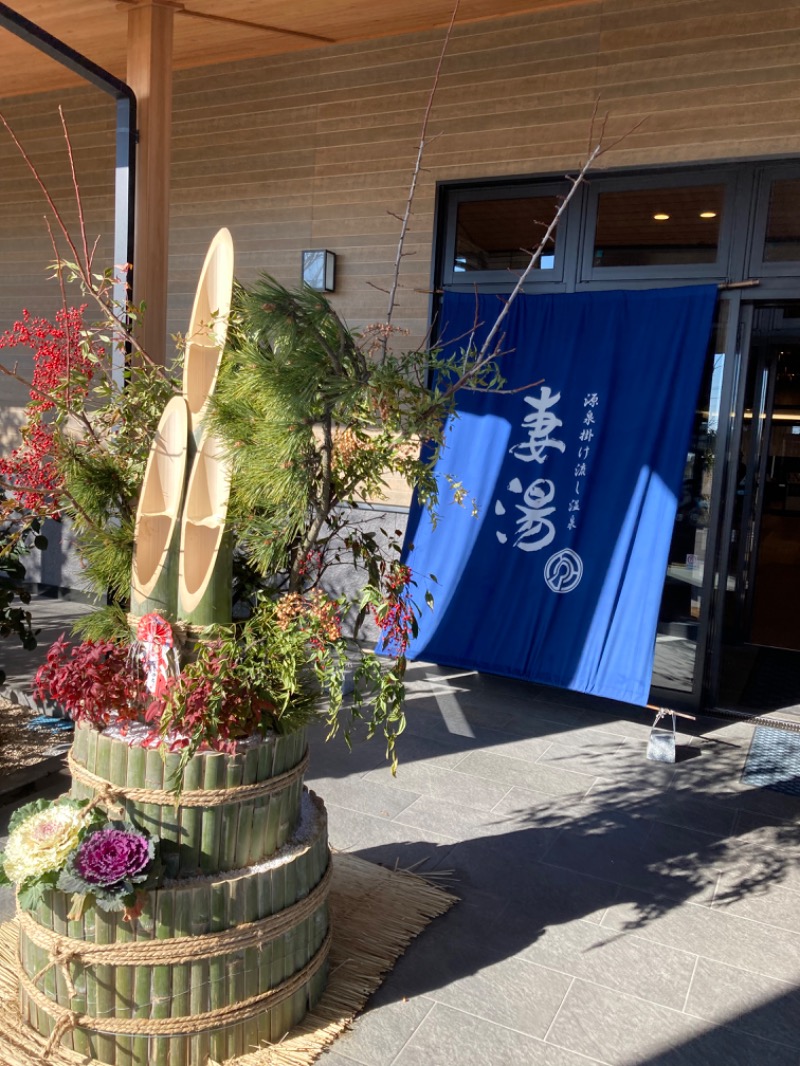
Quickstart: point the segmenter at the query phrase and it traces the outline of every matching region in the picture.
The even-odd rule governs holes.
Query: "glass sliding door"
[[[728,492],[733,502],[727,558],[721,561],[727,566],[726,589],[716,608],[722,636],[714,670],[718,677],[718,704],[751,713],[782,712],[800,718],[800,464],[800,301],[785,301],[751,306],[748,313],[752,323],[747,370],[737,414],[739,422],[738,469],[728,477]]]
[[[713,560],[723,498],[720,482],[727,440],[729,400],[732,384],[732,364],[726,352],[731,351],[735,341],[730,300],[720,299],[696,409],[672,538],[658,623],[652,682],[655,698],[686,706],[697,706],[700,701],[712,594],[714,589]]]

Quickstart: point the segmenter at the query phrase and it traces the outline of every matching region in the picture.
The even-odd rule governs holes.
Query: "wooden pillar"
[[[172,52],[174,5],[168,0],[142,0],[129,10],[127,80],[137,97],[139,142],[137,154],[133,300],[136,304],[147,303],[143,324],[137,330],[137,339],[152,360],[164,364],[166,355],[170,161],[172,98]]]

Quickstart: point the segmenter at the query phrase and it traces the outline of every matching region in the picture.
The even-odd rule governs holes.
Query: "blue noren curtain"
[[[419,634],[409,647],[412,658],[481,670],[643,704],[649,691],[656,624],[675,512],[716,299],[715,285],[684,288],[518,297],[505,321],[502,364],[504,393],[461,391],[437,468],[441,500],[436,527],[419,505],[412,506],[404,554],[414,574],[418,602],[429,587],[435,599],[434,611],[423,610]],[[447,294],[442,309],[443,340],[459,347],[477,324],[476,343],[497,317],[501,297]],[[468,494],[462,506],[453,503],[448,480],[462,483]]]

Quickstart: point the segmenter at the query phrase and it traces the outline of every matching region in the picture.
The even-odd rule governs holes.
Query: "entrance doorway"
[[[747,375],[742,396],[739,460],[731,474],[734,502],[724,610],[719,703],[759,713],[784,711],[800,718],[800,301],[786,301],[749,308],[750,338]]]

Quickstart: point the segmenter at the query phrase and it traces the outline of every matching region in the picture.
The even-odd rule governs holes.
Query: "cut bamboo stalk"
[[[219,860],[221,837],[221,809],[217,807],[203,808],[202,817],[200,862],[202,870],[208,873],[216,872],[219,868]],[[225,755],[218,753],[209,752],[203,755],[204,766],[203,789],[217,789],[223,787],[225,780]]]
[[[230,311],[234,272],[234,253],[232,237],[227,229],[221,228],[210,243],[200,275],[186,337],[186,348],[184,362],[183,391],[188,404],[191,431],[195,441],[199,445],[208,400],[215,387],[227,334],[228,318]]]
[[[244,952],[234,952],[225,956],[226,982],[226,999],[228,1003],[241,1002],[245,997]],[[233,928],[242,925],[247,920],[246,901],[243,878],[237,878],[229,882],[227,928]],[[226,1056],[240,1056],[243,1052],[243,1026],[239,1024],[230,1027],[227,1033]]]
[[[200,869],[201,834],[202,814],[200,808],[185,806],[180,808],[180,871],[182,876],[190,877],[196,875]],[[202,756],[195,756],[190,759],[184,771],[183,786],[186,791],[201,789],[204,762]]]
[[[116,989],[115,1016],[121,1018],[129,1018],[133,1017],[135,968],[130,965],[116,965]],[[116,1066],[133,1066],[134,1059],[133,1050],[133,1037],[120,1034],[117,1038]],[[125,922],[120,914],[115,914],[115,942],[121,944],[131,943],[135,938],[131,922]],[[113,764],[114,759],[112,754],[112,774],[114,773]]]
[[[149,967],[141,966],[134,969],[134,1004],[133,1017],[140,1019],[150,1018],[151,972]],[[145,899],[143,909],[136,923],[136,940],[150,940],[155,936],[154,901],[156,893],[148,893]],[[132,1043],[133,1066],[149,1066],[149,1038],[145,1036],[135,1036]]]
[[[69,1004],[70,1008],[79,1014],[87,1012],[87,982],[88,978],[87,969],[77,961],[70,968],[76,993]],[[85,1032],[79,1029],[75,1029],[72,1034],[73,1040],[73,1049],[77,1052],[85,1055],[89,1054],[90,1047],[89,1040]],[[67,928],[68,936],[73,939],[85,939],[85,925],[84,916],[82,918],[69,921]],[[76,729],[76,741],[78,731]]]
[[[191,1009],[190,976],[191,978],[191,963],[180,963],[173,966],[172,978],[171,1007],[173,1017],[190,1015]],[[180,937],[190,936],[192,931],[192,908],[196,892],[175,888],[174,935]],[[177,1038],[171,1041],[169,1060],[170,1066],[194,1066],[188,1060],[189,1036]]]
[[[151,1005],[150,1018],[170,1018],[172,1009],[171,993],[172,989],[172,968],[169,964],[150,967],[151,977]],[[155,917],[156,921],[155,932],[156,939],[165,939],[173,937],[174,927],[174,889],[160,889],[158,896],[158,907]],[[156,1037],[151,1040],[151,1058],[152,1066],[169,1066],[169,1039]]]
[[[211,1010],[218,1009],[226,1005],[228,1001],[226,993],[226,970],[224,957],[219,956],[209,960],[209,1006]],[[218,882],[211,885],[211,931],[217,932],[226,928],[227,916],[227,896],[225,882]],[[210,1056],[221,1063],[227,1056],[227,1039],[223,1030],[210,1031]]]
[[[110,780],[111,750],[111,740],[102,734],[97,736],[95,759],[95,768],[94,772],[105,781]]]
[[[20,995],[22,1016],[34,1029],[49,1037],[50,1027],[50,1022],[43,1016],[40,1021],[37,1007],[31,998],[22,989]],[[20,964],[24,972],[29,976],[35,975],[41,967],[36,965],[40,959],[26,936],[20,936],[19,951]]]
[[[146,789],[159,790],[164,789],[164,764],[161,752],[157,749],[145,749],[145,764],[144,785]],[[147,832],[156,837],[160,837],[163,809],[159,804],[140,804],[141,819]],[[141,787],[141,779],[135,782],[130,780],[131,785]]]
[[[178,545],[180,537],[179,519],[182,509],[187,470],[189,423],[188,406],[183,396],[175,396],[165,406],[149,455],[137,511],[134,534],[134,549],[131,586],[130,613],[136,619],[155,611],[170,620],[176,618],[177,600]]]
[[[192,963],[190,969],[190,1014],[195,1015],[205,1013],[210,1009],[208,960],[202,959]],[[193,893],[191,915],[191,931],[193,935],[200,935],[210,931],[211,921],[210,885],[206,882],[200,884]],[[208,1060],[210,1044],[208,1031],[193,1036],[190,1043],[190,1063],[204,1063]]]
[[[222,818],[222,844],[218,869],[224,871],[236,869],[237,840],[239,827],[239,819],[241,804],[235,803],[227,803],[221,808]],[[241,785],[244,768],[244,755],[238,754],[228,758],[225,787],[231,788]]]
[[[273,901],[273,877],[271,871],[266,871],[259,876],[257,886],[257,897],[258,918],[264,918],[274,912]],[[270,983],[273,970],[273,957],[274,951],[273,942],[269,941],[261,946],[259,957],[259,986],[263,991],[271,987]],[[270,1012],[266,1011],[259,1015],[258,1033],[260,1042],[265,1043],[271,1039]]]
[[[96,1013],[99,1018],[114,1017],[117,1003],[116,984],[116,967],[112,965],[95,965],[92,970],[92,976],[96,984]],[[95,944],[114,944],[115,923],[114,916],[94,905],[95,917]],[[102,1062],[115,1063],[116,1041],[114,1036],[96,1032],[92,1041],[94,1057]]]
[[[160,831],[161,847],[161,855],[165,868],[165,875],[170,878],[174,878],[180,875],[180,842],[181,838],[180,813],[177,807],[161,806],[161,827]],[[174,777],[180,767],[180,753],[167,753],[163,763],[164,787],[172,788]]]
[[[245,865],[251,865],[259,861],[267,854],[265,837],[269,802],[268,797],[259,797],[254,804],[251,832],[251,849],[246,861]],[[258,762],[256,774],[256,781],[266,780],[272,759],[272,744],[265,742],[257,746]]]
[[[96,976],[93,969],[86,968],[86,1013],[91,1016],[97,1016],[97,985]],[[96,932],[95,928],[97,907],[90,907],[85,910],[83,916],[83,939],[89,942],[96,941]],[[95,1042],[91,1034],[85,1030],[90,1049],[90,1054],[94,1056],[95,1048]]]
[[[198,451],[189,478],[180,536],[178,618],[187,624],[197,626],[229,623],[231,618],[232,559],[233,553],[232,538],[225,529],[230,487],[230,468],[217,437],[206,435]]]
[[[244,954],[244,999],[257,995],[264,990],[260,984],[259,951],[254,947],[246,950]],[[250,922],[256,921],[259,915],[258,879],[251,876],[243,879],[245,921]],[[259,1042],[259,1028],[258,1015],[243,1023],[243,1054],[256,1050]]]
[[[288,976],[286,968],[286,939],[285,934],[274,941],[273,964],[270,980],[270,987],[276,987]],[[286,864],[282,864],[275,871],[273,881],[273,903],[276,914],[287,906],[286,889]],[[285,1011],[280,1003],[270,1013],[271,1042],[277,1042],[285,1035]]]
[[[72,754],[75,761],[82,765],[85,765],[86,751],[89,727],[80,723],[76,723],[74,728],[72,748]]]
[[[247,866],[252,849],[252,844],[255,801],[251,799],[239,805],[238,831],[234,861],[234,868],[241,869]],[[243,786],[257,782],[259,753],[257,748],[251,747],[245,753],[241,782]]]
[[[26,951],[23,967],[28,976],[33,977],[47,962],[47,952],[30,943],[25,936]],[[52,930],[55,922],[53,902],[54,891],[46,891],[35,912],[36,919],[40,925]],[[54,967],[45,973],[38,986],[50,1000],[58,1003],[58,978]],[[38,1016],[39,1031],[46,1036],[50,1035],[54,1022],[44,1010],[40,1013],[32,1003],[31,1008]]]
[[[129,749],[127,757],[126,772],[127,783],[140,788],[145,779],[147,756],[147,750],[139,745],[132,745]],[[143,815],[144,807],[135,807],[130,801],[126,801],[125,806],[128,815],[140,829],[150,830]]]

